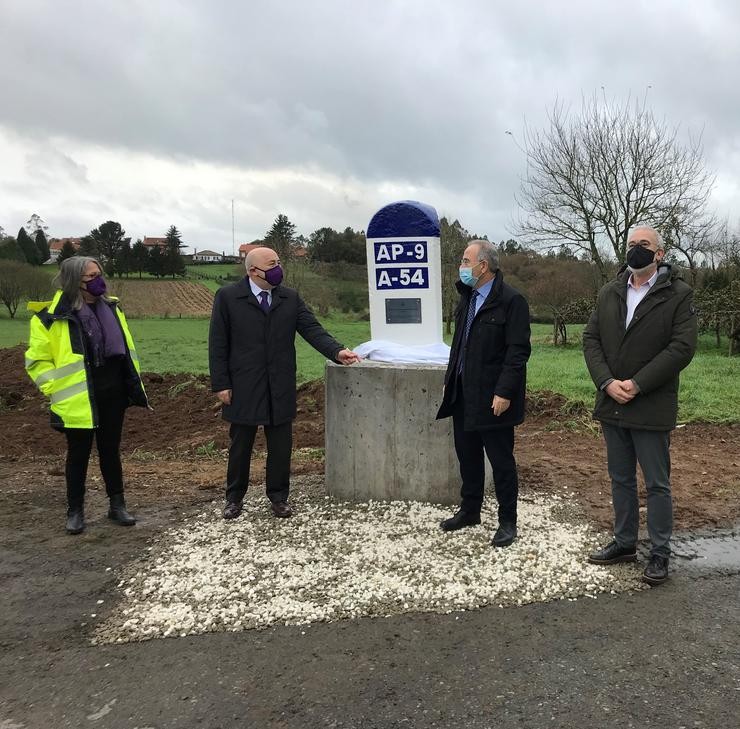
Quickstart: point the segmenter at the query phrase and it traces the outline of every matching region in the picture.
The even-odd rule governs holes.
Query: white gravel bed
[[[264,498],[247,501],[240,519],[223,521],[220,502],[165,533],[150,550],[148,558],[128,567],[120,577],[120,604],[95,629],[94,642],[123,642],[217,631],[237,631],[280,624],[298,625],[366,616],[385,616],[414,612],[447,613],[490,605],[507,606],[640,589],[639,570],[629,565],[606,568],[586,564],[586,553],[605,538],[586,524],[562,521],[567,501],[555,496],[520,496],[518,540],[505,550],[490,547],[490,535],[496,524],[495,503],[487,501],[482,514],[483,525],[443,534],[438,523],[455,509],[414,502],[335,503],[328,498],[300,496],[292,499],[296,512],[290,520],[271,517]]]

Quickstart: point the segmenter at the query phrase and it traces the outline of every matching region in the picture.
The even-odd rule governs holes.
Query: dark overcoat
[[[600,289],[596,306],[583,333],[583,350],[588,370],[597,388],[594,418],[600,421],[626,428],[654,430],[669,430],[675,427],[678,408],[679,372],[690,363],[697,345],[697,319],[693,304],[693,291],[668,264],[660,264],[657,280],[636,308],[630,325],[626,328],[628,269]],[[627,404],[621,405],[611,398],[602,388],[609,379],[634,380],[641,392]]]
[[[437,419],[452,416],[459,383],[457,375],[460,357],[464,349],[462,380],[465,417],[464,430],[480,430],[521,424],[524,418],[526,382],[526,365],[531,352],[529,307],[525,298],[515,289],[504,282],[502,273],[498,270],[488,296],[476,314],[466,344],[462,343],[472,288],[458,281],[456,286],[461,296],[455,313],[455,329],[445,381],[445,391]],[[511,400],[510,407],[498,417],[493,414],[492,403],[494,395]]]
[[[232,389],[232,404],[223,407],[223,418],[229,422],[248,425],[278,425],[293,420],[296,414],[296,359],[295,340],[296,332],[327,358],[336,361],[336,355],[344,347],[323,328],[295,290],[279,285],[272,290],[272,301],[269,313],[265,313],[251,290],[248,279],[244,278],[240,282],[220,288],[215,297],[209,332],[209,362],[212,390],[216,392]]]

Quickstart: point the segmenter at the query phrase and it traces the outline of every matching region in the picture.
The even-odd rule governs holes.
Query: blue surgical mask
[[[471,267],[459,267],[459,277],[461,282],[466,285],[471,287],[471,288],[475,286],[479,280],[480,276],[473,276],[473,270],[475,266]]]

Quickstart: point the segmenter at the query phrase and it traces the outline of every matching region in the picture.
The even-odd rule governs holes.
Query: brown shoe
[[[282,501],[278,502],[272,502],[271,508],[274,515],[279,518],[287,518],[292,516],[292,509],[290,505],[287,501]]]

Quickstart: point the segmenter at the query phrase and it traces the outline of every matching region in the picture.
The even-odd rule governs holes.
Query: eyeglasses
[[[82,276],[82,280],[84,281],[88,281],[101,276],[101,274],[100,273],[96,273],[94,274],[83,274]]]

